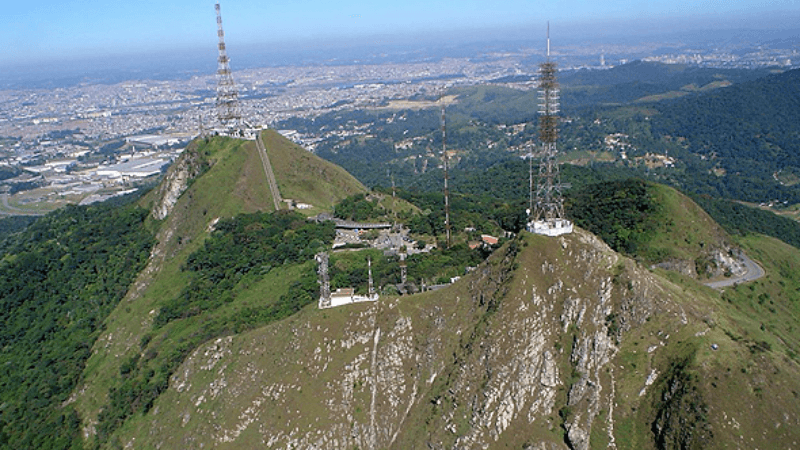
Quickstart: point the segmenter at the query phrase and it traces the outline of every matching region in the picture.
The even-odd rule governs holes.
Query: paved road
[[[708,286],[717,289],[732,286],[736,284],[754,281],[764,276],[766,272],[757,263],[742,253],[741,255],[741,259],[748,271],[743,276],[728,278],[723,280],[705,283]]]
[[[29,211],[24,210],[11,206],[9,203],[8,193],[3,193],[1,197],[2,197],[2,204],[5,210],[0,210],[0,215],[18,215],[37,216],[41,216],[46,214],[45,212]]]

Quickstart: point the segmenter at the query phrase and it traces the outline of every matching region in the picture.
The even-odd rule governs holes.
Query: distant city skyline
[[[592,30],[602,33],[672,31],[685,27],[734,28],[738,27],[768,29],[794,27],[800,14],[800,0],[773,0],[769,2],[749,0],[732,0],[725,2],[702,0],[617,1],[611,4],[578,0],[506,0],[491,3],[474,0],[409,0],[402,2],[369,2],[362,0],[283,2],[262,2],[251,0],[222,0],[221,4],[228,48],[261,44],[283,45],[294,42],[302,46],[349,40],[372,43],[376,40],[415,39],[451,32],[463,35],[470,29],[489,36],[500,31],[540,27],[548,20],[554,24],[554,38],[562,29]],[[5,26],[0,29],[0,67],[94,57],[205,48],[214,53],[216,42],[215,1],[178,0],[159,2],[148,0],[129,2],[44,0],[37,2],[13,2],[4,8]],[[603,29],[602,22],[611,24]]]

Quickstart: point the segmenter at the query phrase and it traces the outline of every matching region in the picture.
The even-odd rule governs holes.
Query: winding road
[[[764,276],[765,272],[763,268],[743,253],[741,253],[740,257],[747,270],[746,273],[738,277],[733,277],[722,280],[705,283],[705,285],[715,289],[719,289],[737,284],[754,281]]]

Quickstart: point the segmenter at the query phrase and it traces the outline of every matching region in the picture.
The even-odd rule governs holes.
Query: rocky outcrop
[[[697,279],[717,278],[725,276],[741,276],[747,272],[746,266],[742,261],[740,254],[742,250],[727,246],[709,248],[694,260],[674,259],[667,260],[654,265],[656,267],[677,272],[689,277]]]
[[[167,217],[180,196],[188,187],[191,181],[208,169],[207,163],[203,159],[201,154],[197,151],[197,147],[193,144],[185,150],[177,160],[170,168],[164,180],[157,189],[156,194],[156,200],[151,212],[152,217],[158,220],[162,220]]]

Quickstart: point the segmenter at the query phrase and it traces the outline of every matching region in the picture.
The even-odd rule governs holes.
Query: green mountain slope
[[[97,436],[100,443],[107,443],[112,433],[131,415],[149,409],[153,400],[166,388],[169,376],[185,355],[202,341],[232,331],[218,324],[236,311],[276,301],[288,293],[293,283],[314,269],[307,264],[302,269],[293,262],[281,262],[275,270],[260,268],[265,277],[228,279],[226,287],[245,291],[235,299],[181,320],[155,321],[166,304],[181,305],[179,299],[187,297],[186,290],[206,277],[219,281],[232,273],[245,274],[254,267],[237,265],[234,258],[222,264],[231,264],[229,271],[214,275],[206,275],[187,266],[187,261],[203,249],[217,226],[232,230],[238,225],[226,225],[228,219],[241,214],[272,210],[273,206],[262,165],[254,142],[215,137],[194,142],[173,166],[161,186],[140,202],[153,210],[150,226],[158,230],[157,241],[147,266],[130,289],[122,303],[108,318],[105,332],[94,346],[83,376],[84,381],[76,397],[76,406],[83,421],[85,437]],[[275,133],[266,132],[266,146],[274,165],[279,185],[298,200],[326,208],[350,193],[365,190],[362,186],[333,165],[314,156]],[[276,229],[267,216],[253,218],[250,225],[268,229],[260,238],[292,228],[301,239],[306,225],[303,216],[286,213]],[[254,321],[245,321],[244,329],[253,326]],[[304,187],[312,185],[318,190],[305,191]],[[255,320],[269,321],[272,316]],[[301,245],[317,245],[309,241]],[[245,288],[236,288],[244,282]]]
[[[567,202],[567,209],[578,225],[586,228],[597,235],[616,250],[637,258],[643,262],[671,269],[696,278],[715,278],[736,270],[735,261],[731,256],[737,246],[723,229],[693,201],[673,188],[636,179],[627,179],[588,185],[575,193]]]
[[[59,430],[58,444],[92,448],[609,448],[675,448],[792,447],[800,437],[799,358],[800,278],[793,269],[800,261],[800,250],[767,237],[729,237],[691,201],[674,190],[636,181],[605,183],[584,191],[585,226],[637,259],[627,258],[584,229],[556,239],[522,233],[461,279],[446,288],[406,297],[382,296],[377,302],[320,310],[314,305],[318,290],[313,255],[332,243],[332,225],[311,223],[295,211],[274,212],[255,143],[218,137],[194,142],[170,170],[162,185],[121,216],[106,213],[105,220],[129,225],[125,234],[156,242],[145,262],[146,245],[135,244],[138,277],[119,278],[121,257],[94,269],[112,284],[63,285],[73,291],[106,289],[118,296],[77,349],[84,362],[69,377],[27,388],[23,399],[46,405],[47,422]],[[263,135],[283,196],[321,208],[363,189],[356,181],[272,132]],[[763,266],[766,277],[718,292],[697,282],[706,268],[725,263],[726,250],[739,246]],[[88,257],[74,249],[68,252],[46,230],[41,232],[50,263],[83,268],[73,255]],[[0,445],[10,446],[16,413],[23,410],[18,396],[0,403]],[[53,319],[31,337],[56,336],[73,314],[53,308]],[[346,265],[364,271],[362,261],[342,256],[330,269],[346,279]],[[25,260],[21,246],[4,259],[5,268]],[[4,341],[3,352],[13,347],[13,335]],[[374,271],[387,271],[391,264],[374,264]],[[40,370],[48,369],[48,360],[38,359]],[[15,362],[6,358],[6,374]],[[686,261],[695,272],[682,270]]]
[[[146,263],[154,235],[142,226],[149,212],[130,203],[123,206],[103,204],[86,207],[68,207],[39,219],[18,234],[3,240],[0,274],[0,449],[34,448],[80,448],[80,421],[72,402],[72,395],[81,378],[83,367],[90,355],[90,346],[103,331],[104,320],[122,299],[128,286]]]
[[[328,310],[309,307],[289,319],[239,335],[215,340],[199,348],[180,368],[149,414],[132,418],[119,433],[119,444],[150,448],[520,448],[659,448],[787,447],[799,438],[800,409],[791,392],[798,392],[799,362],[777,335],[751,327],[754,317],[731,308],[729,298],[670,272],[664,277],[621,257],[591,235],[579,229],[573,234],[554,239],[525,234],[499,251],[473,273],[445,290]],[[784,255],[763,262],[770,273],[782,257],[797,258],[797,249],[783,248]],[[771,242],[756,239],[749,243],[754,251],[768,250]]]
[[[270,159],[281,195],[285,199],[290,199],[309,204],[315,207],[315,211],[324,210],[329,212],[337,201],[354,194],[366,192],[365,187],[344,169],[320,158],[284,138],[274,130],[268,130],[262,133],[262,138]]]

